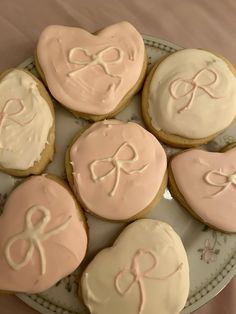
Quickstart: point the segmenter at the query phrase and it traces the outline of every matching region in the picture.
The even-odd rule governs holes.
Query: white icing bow
[[[32,257],[36,248],[40,256],[41,268],[41,273],[43,276],[46,272],[46,259],[44,249],[42,242],[57,234],[66,229],[71,219],[71,216],[62,224],[46,232],[45,233],[45,229],[48,224],[51,220],[51,214],[50,210],[43,206],[33,206],[27,210],[25,221],[25,230],[22,232],[15,235],[8,240],[6,244],[5,251],[5,257],[8,263],[13,269],[17,271],[21,269],[28,264]],[[29,241],[29,245],[25,256],[21,262],[15,262],[11,254],[11,248],[16,242],[22,240]],[[43,215],[36,224],[32,224],[32,216],[40,211]]]
[[[109,69],[109,65],[121,63],[123,59],[123,52],[120,48],[114,47],[107,47],[103,49],[98,52],[93,54],[87,49],[79,47],[75,47],[75,48],[70,49],[69,54],[69,58],[68,56],[69,63],[78,65],[83,66],[78,69],[72,71],[67,74],[70,76],[72,76],[79,72],[88,68],[94,65],[98,65],[103,68],[104,73],[113,78],[118,78],[119,80],[119,85],[121,81],[121,77],[118,75],[113,75]],[[118,55],[114,60],[106,61],[104,59],[105,54],[110,51],[116,51]],[[77,51],[81,51],[90,59],[88,60],[79,60],[74,57],[75,52],[79,52]]]
[[[177,100],[181,98],[183,98],[189,95],[190,95],[189,99],[186,103],[182,108],[178,110],[178,114],[185,110],[191,108],[191,106],[197,93],[198,89],[202,90],[212,98],[214,99],[218,99],[223,98],[214,94],[214,93],[209,87],[214,85],[214,84],[218,79],[218,74],[214,70],[206,68],[199,70],[192,78],[188,79],[179,77],[171,82],[169,89],[170,94],[173,98]],[[212,79],[209,83],[201,84],[200,85],[199,79],[202,75],[203,77],[207,72],[212,74],[213,76],[213,81]],[[183,83],[185,86],[189,84],[190,88],[187,92],[185,92],[177,94],[177,91]]]
[[[212,170],[206,173],[204,177],[206,182],[210,185],[222,188],[217,192],[211,195],[213,198],[213,196],[217,196],[223,192],[227,189],[232,185],[235,187],[236,187],[236,172],[232,172],[234,173],[228,175],[223,172],[222,169],[218,169],[220,170]],[[225,178],[225,182],[218,183],[213,181],[212,179],[212,175],[214,175],[214,174]]]
[[[89,166],[93,182],[105,180],[104,179],[114,173],[115,173],[115,179],[114,184],[112,189],[109,193],[110,196],[114,196],[115,193],[119,183],[121,172],[122,170],[125,174],[130,175],[140,173],[141,173],[148,167],[148,163],[142,167],[138,169],[132,170],[127,170],[125,169],[125,165],[133,163],[139,159],[138,154],[134,146],[126,142],[124,142],[117,150],[114,155],[110,157],[97,160],[94,160]],[[95,167],[97,164],[104,163],[104,162],[108,162],[112,164],[112,169],[108,171],[105,175],[97,176],[95,172]],[[124,160],[118,158],[119,153],[124,149],[126,148],[127,147],[131,150],[133,155],[130,159]]]
[[[158,260],[155,254],[150,250],[140,249],[136,251],[136,252],[132,260],[131,264],[129,268],[125,268],[118,273],[115,278],[115,287],[118,293],[122,296],[124,296],[129,293],[136,284],[138,285],[140,296],[140,302],[138,312],[138,314],[142,314],[144,309],[145,301],[145,294],[144,279],[161,280],[165,280],[171,277],[181,269],[183,265],[182,263],[172,272],[166,275],[159,277],[155,277],[150,274],[154,269],[158,267]],[[149,256],[152,260],[151,266],[144,270],[141,263],[140,257],[144,255]],[[132,278],[131,282],[126,288],[121,288],[120,283],[121,280],[124,275],[130,276],[131,274]]]

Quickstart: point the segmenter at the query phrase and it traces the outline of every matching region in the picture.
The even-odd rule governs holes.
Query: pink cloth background
[[[148,34],[174,42],[182,47],[199,47],[218,52],[230,59],[232,63],[236,65],[236,51],[235,47],[236,33],[236,0],[200,0],[196,1],[192,0],[111,0],[107,1],[103,0],[29,0],[0,0],[0,71],[6,68],[13,67],[20,63],[33,54],[38,36],[45,26],[49,24],[60,24],[83,27],[92,32],[112,23],[123,20],[129,21],[135,25],[141,33]],[[196,312],[196,314],[236,314],[236,279],[234,279],[218,296]],[[37,312],[29,308],[15,297],[2,295],[0,299],[0,314],[36,314]]]

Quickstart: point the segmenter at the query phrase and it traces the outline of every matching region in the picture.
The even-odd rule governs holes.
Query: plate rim
[[[207,284],[202,287],[193,295],[188,297],[188,300],[185,307],[181,313],[182,314],[189,314],[195,311],[207,303],[219,294],[223,290],[236,274],[236,251],[233,251],[226,264],[219,270],[217,275],[212,279],[209,280]],[[56,313],[65,314],[77,314],[77,313],[61,306],[54,304],[41,295],[33,294],[16,294],[17,297],[29,306],[34,309],[44,314],[52,314]],[[164,51],[168,53],[172,53],[183,48],[172,42],[153,36],[142,34],[144,41],[145,45]],[[29,70],[34,67],[34,58],[31,56],[16,67],[21,68],[26,68]]]

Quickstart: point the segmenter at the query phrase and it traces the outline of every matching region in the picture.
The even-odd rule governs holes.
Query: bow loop
[[[124,144],[119,147],[114,157],[112,157],[122,162],[129,163],[131,163],[137,160],[138,159],[136,150],[134,148],[132,145],[126,142]],[[130,156],[129,157],[125,157],[121,155],[129,155],[127,154],[128,152]]]
[[[124,296],[125,294],[129,292],[129,291],[132,287],[136,279],[135,274],[129,269],[124,269],[117,275],[116,279],[116,283],[117,289],[120,295]]]
[[[204,176],[205,181],[210,185],[213,186],[221,188],[220,190],[215,193],[212,194],[211,197],[217,196],[219,195],[226,190],[232,185],[235,187],[236,187],[236,172],[229,174],[224,173],[222,169],[218,169],[220,170],[212,170],[207,172]],[[216,181],[213,179],[217,176],[223,178],[223,181]]]
[[[92,58],[90,53],[87,49],[79,47],[75,47],[75,48],[70,50],[68,58],[70,63],[78,65],[87,65],[91,62],[91,58]]]
[[[108,64],[117,64],[121,62],[123,58],[123,54],[122,50],[116,47],[108,47],[101,51],[100,56],[102,60]],[[96,53],[95,56],[96,58]]]
[[[11,98],[5,103],[1,111],[0,112],[0,128],[1,128],[3,123],[5,120],[9,120],[23,127],[24,126],[32,122],[33,119],[35,118],[36,114],[33,115],[31,119],[28,120],[23,122],[15,118],[17,116],[23,113],[25,109],[25,106],[23,100],[16,98]]]
[[[177,100],[183,97],[184,97],[190,93],[194,91],[195,86],[191,80],[184,79],[180,78],[178,78],[171,82],[170,88],[172,92],[172,97]]]
[[[203,68],[193,77],[195,78],[193,78],[197,85],[201,87],[207,87],[213,85],[218,79],[218,75],[214,70],[207,68]],[[205,74],[209,73],[211,77],[209,77]]]

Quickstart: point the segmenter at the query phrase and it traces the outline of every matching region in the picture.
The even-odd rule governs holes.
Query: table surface
[[[165,39],[184,47],[202,48],[217,52],[223,55],[236,65],[235,41],[236,37],[236,0],[216,0],[212,1],[206,0],[174,0],[111,0],[107,1],[101,0],[42,0],[38,1],[26,0],[0,0],[0,70],[16,66],[33,54],[39,34],[48,24],[57,24],[82,27],[92,32],[119,21],[126,20],[135,25],[141,33],[150,35]],[[194,313],[198,314],[236,314],[236,277],[220,294],[202,308]],[[37,314],[37,312],[29,308],[14,296],[1,295],[0,300],[0,314]]]

